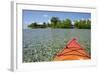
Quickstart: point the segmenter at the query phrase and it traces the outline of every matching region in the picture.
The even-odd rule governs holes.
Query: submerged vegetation
[[[86,29],[73,29],[75,30],[71,29],[51,29],[53,30],[49,29],[24,29],[23,36],[24,34],[23,47],[23,62],[39,62],[48,61],[52,61],[55,55],[62,49],[63,49],[70,39],[74,37],[77,37],[80,44],[80,45],[84,47],[89,54],[91,54],[90,47],[90,30]]]
[[[28,25],[28,28],[34,29],[35,28],[49,28],[47,27],[52,28],[72,28],[85,29],[90,29],[91,27],[91,21],[89,20],[75,20],[73,24],[72,21],[69,19],[68,18],[64,20],[61,20],[57,17],[53,17],[50,19],[50,23],[42,22],[44,23],[40,24],[36,22],[32,23]]]

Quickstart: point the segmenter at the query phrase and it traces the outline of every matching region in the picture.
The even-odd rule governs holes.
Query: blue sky
[[[27,24],[28,25],[33,22],[36,22],[42,24],[40,23],[46,22],[50,22],[51,17],[56,16],[57,18],[58,16],[60,20],[63,20],[67,18],[71,19],[71,21],[83,19],[91,19],[91,14],[90,13],[86,13],[72,12],[61,12],[47,11],[43,11],[29,10],[23,10],[23,15],[22,13],[23,17],[22,15],[23,21],[23,28],[27,28]]]

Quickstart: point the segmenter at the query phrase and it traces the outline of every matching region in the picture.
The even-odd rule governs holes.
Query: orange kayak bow
[[[70,41],[69,42],[65,47],[66,48],[64,48],[55,55],[54,60],[54,61],[58,61],[69,60],[76,60],[85,59],[83,60],[88,59],[90,59],[90,57],[88,53],[86,52],[84,48],[80,46],[80,45],[75,38]]]

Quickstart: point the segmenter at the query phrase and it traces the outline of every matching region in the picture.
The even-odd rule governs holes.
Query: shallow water
[[[23,29],[23,62],[33,62],[48,61],[52,61],[54,55],[67,44],[68,41],[73,38],[76,38],[81,45],[82,46],[86,49],[89,54],[90,52],[90,46],[91,38],[90,34],[91,36],[91,31],[88,29],[52,29],[48,28],[46,29]]]

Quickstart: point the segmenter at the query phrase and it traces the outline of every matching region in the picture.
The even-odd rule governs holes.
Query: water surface
[[[86,50],[90,55],[90,48],[91,36],[90,36],[91,34],[90,29],[53,29],[47,28],[45,29],[23,29],[23,62],[33,62],[48,61],[52,61],[55,54],[66,45],[69,40],[73,38],[77,38],[78,42],[82,45],[80,46],[83,46]]]

